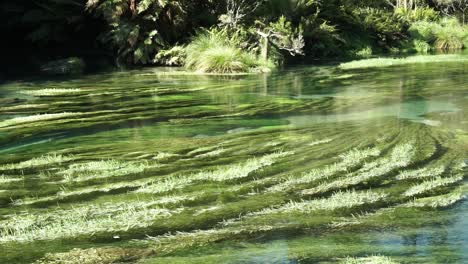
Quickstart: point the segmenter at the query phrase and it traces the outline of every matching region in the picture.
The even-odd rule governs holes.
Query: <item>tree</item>
[[[448,16],[455,15],[459,15],[461,18],[462,23],[465,25],[466,21],[466,17],[468,10],[468,0],[434,0],[435,3],[438,8],[443,14]]]
[[[64,41],[71,36],[70,31],[78,31],[82,26],[85,16],[83,12],[85,4],[84,0],[68,0],[56,1],[52,0],[32,1],[19,0],[10,3],[6,2],[0,6],[1,12],[5,14],[2,17],[6,20],[5,26],[12,28],[23,28],[27,30],[25,39],[40,45],[46,45],[52,42],[59,43]]]
[[[0,15],[2,19],[0,26],[0,32],[4,38],[0,45],[0,50],[2,61],[0,71],[17,72],[34,71],[41,64],[51,60],[69,57],[84,57],[89,56],[95,59],[107,58],[105,50],[97,44],[96,39],[103,27],[103,21],[92,17],[84,11],[87,0],[42,0],[38,1],[24,0],[17,0],[13,1],[1,1],[0,6]]]
[[[286,51],[292,56],[303,55],[304,40],[300,30],[296,27],[282,15],[276,21],[272,22],[271,12],[265,12],[265,10],[260,10],[263,12],[255,13],[264,4],[268,1],[244,0],[226,0],[226,13],[220,16],[221,25],[229,32],[234,35],[239,32],[239,28],[244,27],[244,31],[252,33],[257,36],[252,38],[258,41],[251,46],[260,47],[260,53],[261,57],[264,61],[268,60],[271,54],[270,49],[273,47],[280,51]],[[254,21],[253,26],[245,21]],[[256,42],[251,40],[249,42]]]
[[[268,60],[270,45],[274,47],[279,50],[287,51],[291,56],[304,55],[303,49],[305,45],[303,36],[300,30],[293,28],[291,22],[287,21],[285,17],[281,16],[277,22],[271,23],[267,26],[262,29],[257,29],[257,33],[261,38],[261,55],[264,60]]]
[[[168,46],[173,45],[185,37],[197,27],[200,16],[196,13],[204,13],[207,18],[207,10],[213,10],[212,1],[208,0],[199,0],[195,1],[185,0],[169,0],[165,1],[155,0],[87,0],[87,10],[96,14],[104,18],[108,25],[108,30],[101,35],[100,39],[105,43],[110,43],[115,49],[117,53],[116,64],[135,64],[139,63],[143,64],[152,63],[158,51]]]
[[[226,0],[226,13],[220,16],[219,20],[220,20],[222,26],[225,26],[229,28],[234,29],[249,15],[253,14],[264,1],[246,0]]]
[[[425,1],[423,0],[385,0],[395,9],[402,9],[406,11],[416,9],[425,4]]]

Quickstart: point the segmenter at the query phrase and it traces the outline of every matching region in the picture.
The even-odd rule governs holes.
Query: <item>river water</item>
[[[7,82],[0,85],[0,263],[30,263],[38,260],[77,259],[82,257],[94,263],[108,263],[125,260],[146,263],[336,263],[347,257],[387,256],[400,263],[468,263],[468,203],[465,199],[468,156],[468,63],[434,63],[375,69],[341,71],[331,66],[305,66],[287,69],[267,75],[221,76],[178,74],[172,70],[157,68],[89,75],[70,79],[27,79]]]

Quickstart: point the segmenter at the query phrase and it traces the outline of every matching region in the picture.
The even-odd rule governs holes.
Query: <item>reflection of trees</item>
[[[448,229],[442,226],[426,226],[428,227],[423,227],[413,230],[402,236],[402,245],[405,246],[405,252],[409,255],[419,256],[433,263],[462,263],[463,246],[456,243],[450,239]]]
[[[402,238],[403,241],[402,244],[407,247],[413,246],[417,246],[418,244],[418,235],[416,233],[412,233],[410,234],[404,235]]]
[[[435,247],[447,244],[448,240],[448,233],[446,229],[444,228],[437,228],[433,235],[428,238],[428,244]]]

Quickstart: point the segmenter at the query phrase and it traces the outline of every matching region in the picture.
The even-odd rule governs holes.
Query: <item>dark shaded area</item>
[[[0,24],[0,33],[4,37],[0,44],[1,59],[0,68],[0,77],[10,77],[20,74],[37,72],[41,64],[61,58],[74,56],[84,58],[87,65],[87,70],[92,70],[110,65],[112,61],[112,54],[97,41],[97,36],[105,29],[102,21],[85,11],[85,0],[40,0],[36,1],[24,0],[6,1],[0,5],[0,13],[3,23]]]

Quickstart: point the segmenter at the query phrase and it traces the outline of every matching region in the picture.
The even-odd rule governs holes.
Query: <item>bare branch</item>
[[[233,27],[237,27],[247,15],[252,13],[256,11],[261,5],[264,1],[241,0],[227,0],[226,3],[226,15],[225,13],[226,18],[223,22],[229,26]]]

